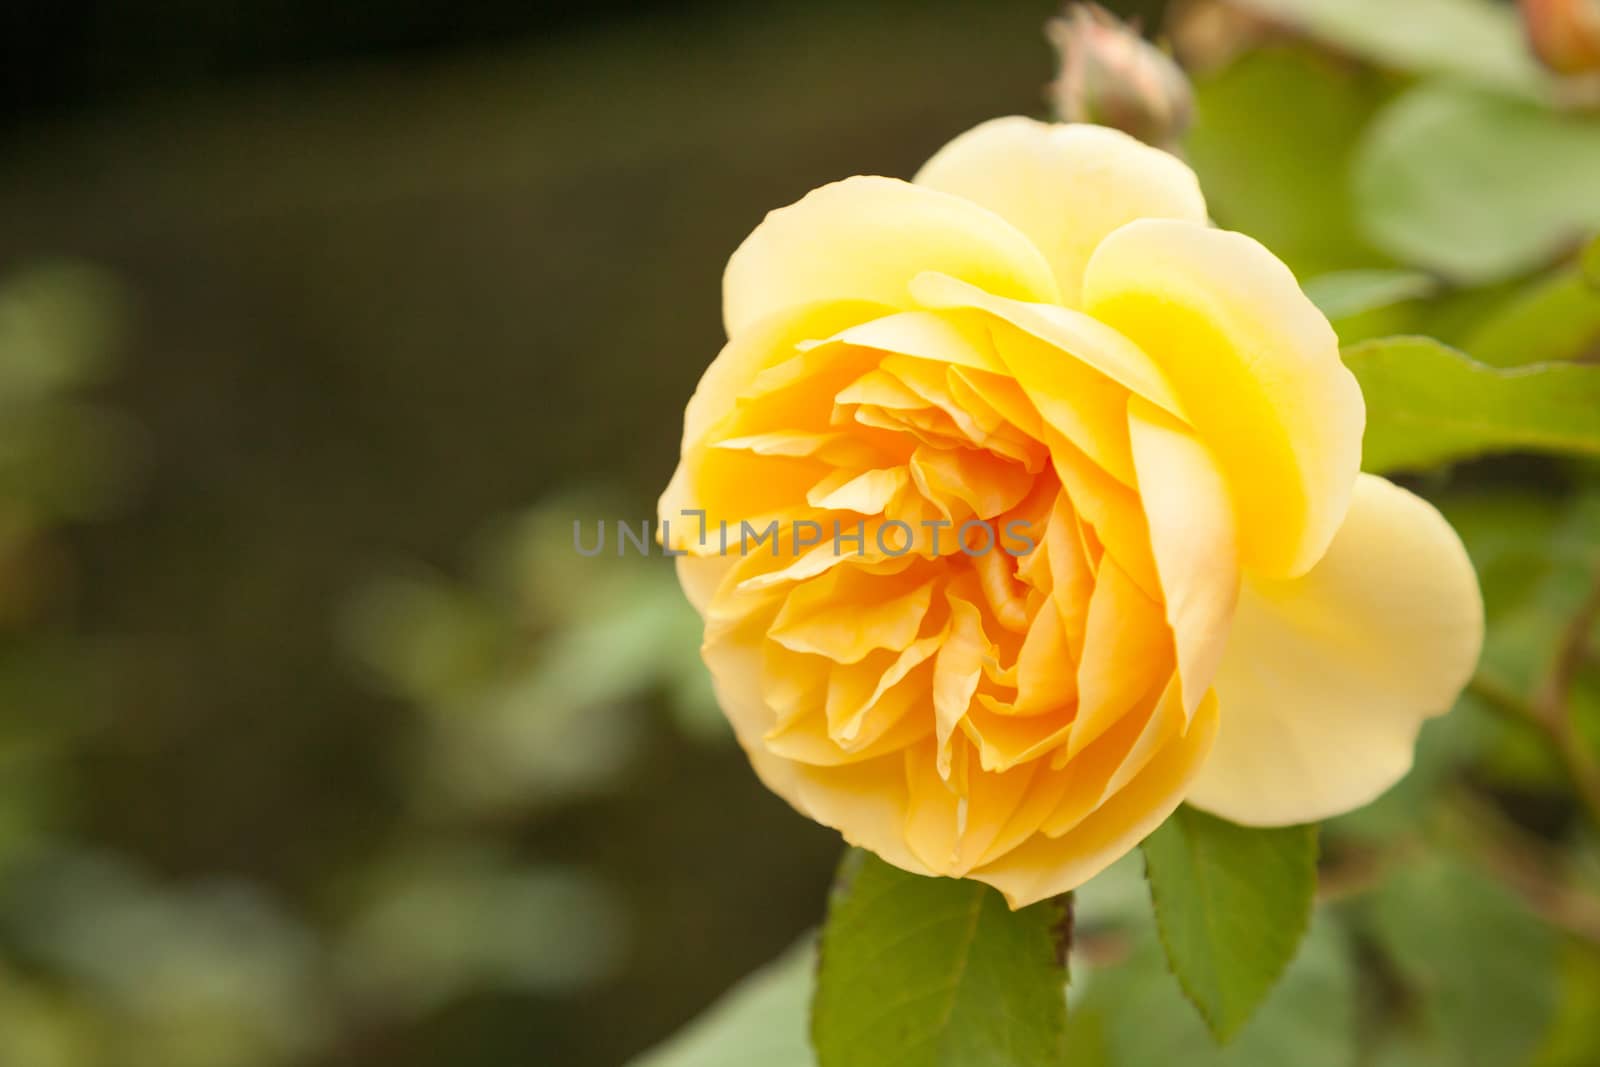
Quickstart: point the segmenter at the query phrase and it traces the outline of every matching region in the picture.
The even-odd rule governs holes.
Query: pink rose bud
[[[1192,93],[1185,75],[1169,55],[1141,37],[1137,30],[1093,3],[1070,3],[1061,16],[1047,21],[1046,33],[1060,56],[1059,75],[1047,90],[1056,116],[1063,121],[1100,124],[1122,130],[1149,144],[1165,148],[1176,146],[1192,119]]]

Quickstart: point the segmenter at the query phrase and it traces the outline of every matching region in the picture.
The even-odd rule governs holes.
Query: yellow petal
[[[1134,710],[1125,715],[1083,751],[1067,761],[1059,750],[1052,758],[1052,768],[1066,781],[1055,805],[1040,821],[1039,830],[1049,837],[1060,837],[1072,831],[1106,800],[1136,778],[1169,740],[1182,733],[1186,723],[1176,682],[1170,679],[1158,692],[1154,691]]]
[[[790,680],[796,677],[794,664],[781,664],[780,672],[766,672],[764,693],[770,707],[778,696],[788,698],[791,692],[811,696],[813,703],[785,717],[780,709],[778,722],[763,738],[768,751],[786,758],[820,766],[834,766],[873,758],[902,749],[932,733],[933,727],[924,713],[931,668],[918,671],[935,649],[936,639],[917,642],[898,655],[878,652],[858,664],[832,664],[822,695],[797,689]],[[801,674],[802,684],[810,680]]]
[[[833,340],[881,351],[954,364],[980,370],[1003,372],[1004,367],[993,353],[983,315],[977,313],[909,311],[873,319],[840,332]]]
[[[937,659],[932,682],[932,703],[937,726],[937,767],[941,776],[948,777],[950,770],[950,743],[957,726],[968,713],[981,676],[984,658],[989,655],[992,647],[983,630],[981,612],[969,602],[954,595],[948,599],[951,616],[949,630]]]
[[[704,439],[713,427],[735,412],[738,398],[765,373],[788,363],[800,368],[801,347],[810,341],[826,338],[851,326],[877,317],[888,310],[881,305],[865,302],[831,301],[800,305],[789,305],[743,332],[738,338],[729,341],[706,369],[686,407],[682,445],[685,450]]]
[[[800,513],[779,523],[778,546],[770,551],[754,542],[761,530],[749,534],[737,524],[729,531],[729,552],[743,552],[741,571],[735,576],[738,590],[751,593],[771,591],[786,584],[815,578],[847,564],[864,572],[890,574],[900,572],[914,560],[900,550],[904,535],[876,518],[849,520],[841,517],[823,521],[814,513]],[[880,535],[889,552],[879,550]],[[719,545],[719,538],[713,533],[712,544]],[[762,543],[772,545],[772,537]],[[815,528],[803,524],[815,522]]]
[[[980,702],[962,722],[962,729],[978,750],[980,769],[984,772],[1004,772],[1018,766],[1038,759],[1052,750],[1057,750],[1070,734],[1071,720],[1062,721],[1060,716],[1018,716],[990,706],[991,698],[980,696]]]
[[[1202,703],[1186,733],[1174,737],[1161,747],[1140,773],[1069,832],[1055,838],[1037,833],[1003,855],[970,871],[969,876],[998,888],[1015,909],[1078,887],[1131,850],[1174,811],[1212,747],[1218,718],[1216,700],[1207,700]]]
[[[1066,305],[1077,305],[1085,263],[1100,239],[1127,222],[1144,217],[1164,217],[1204,221],[1207,210],[1195,175],[1184,163],[1119,131],[1100,126],[1049,124],[1018,116],[990,120],[960,136],[941,149],[914,177],[917,184],[962,196],[995,211],[1030,238],[1048,258]]]
[[[1017,695],[1013,709],[1015,714],[1029,716],[1068,707],[1077,697],[1077,663],[1068,638],[1067,625],[1057,599],[1051,596],[1041,602],[1029,626],[1017,658]],[[1085,609],[1079,605],[1072,609],[1075,615]]]
[[[1138,484],[1150,530],[1153,554],[1164,597],[1166,618],[1173,634],[1185,713],[1191,715],[1210,686],[1225,647],[1240,582],[1233,515],[1227,488],[1211,454],[1188,429],[1144,401],[1134,397],[1128,413]]]
[[[1009,298],[944,273],[932,271],[915,276],[910,287],[921,306],[934,309],[977,308],[1054,347],[1173,414],[1183,416],[1180,399],[1159,363],[1118,331],[1081,312],[1056,305]],[[1022,380],[1023,389],[1032,397],[1036,390],[1050,390],[1051,382],[1045,378],[1032,385]]]
[[[938,767],[939,758],[934,745],[913,746],[904,753],[907,796],[904,836],[908,846],[922,864],[940,875],[951,873],[958,861],[961,838],[965,829],[966,800],[952,789]]]
[[[995,850],[1003,833],[1019,810],[1024,807],[1043,773],[1037,764],[1026,764],[1005,772],[995,773],[979,770],[972,772],[968,796],[968,807],[954,872],[964,875],[975,865]]]
[[[938,652],[943,641],[942,631],[916,641],[897,655],[886,651],[876,653],[859,664],[834,664],[824,705],[829,735],[837,745],[852,752],[882,736],[886,724],[900,717],[902,708],[915,708],[920,734],[932,731],[924,714],[933,672],[931,666],[913,679],[907,678]]]
[[[1337,338],[1325,318],[1302,293],[1289,270],[1253,239],[1187,222],[1148,219],[1134,222],[1108,235],[1091,257],[1084,280],[1084,310],[1123,334],[1159,365],[1177,392],[1190,424],[1216,457],[1232,489],[1246,566],[1272,578],[1303,574],[1320,557],[1344,516],[1359,465],[1364,406],[1357,382],[1339,359]]]
[[[774,731],[803,719],[817,717],[819,709],[825,707],[832,687],[836,664],[819,657],[792,652],[775,643],[767,642],[760,649],[762,693],[766,704],[774,716],[774,727],[766,736],[770,739]]]
[[[1082,663],[1078,667],[1079,708],[1067,754],[1076,755],[1146,697],[1164,687],[1172,668],[1170,642],[1160,605],[1150,600],[1110,556],[1104,558],[1089,602]]]
[[[911,852],[904,839],[905,814],[908,806],[904,755],[898,751],[878,758],[836,767],[810,766],[777,756],[767,749],[764,739],[776,720],[762,693],[759,649],[765,620],[752,615],[745,626],[710,639],[702,652],[719,702],[762,783],[808,818],[839,830],[849,843],[867,848],[891,864],[920,875],[934,873]]]
[[[819,715],[804,715],[789,723],[776,727],[766,735],[764,742],[768,751],[781,758],[821,767],[833,767],[879,758],[904,749],[932,733],[931,725],[925,717],[914,714],[910,695],[892,690],[889,695],[871,708],[868,714],[871,721],[859,740],[851,743],[848,748],[841,747],[829,734],[825,723]]]
[[[714,531],[719,521],[733,521],[791,507],[827,471],[823,465],[807,459],[789,460],[710,448],[706,439],[720,426],[737,417],[739,396],[766,370],[795,359],[798,346],[806,340],[825,337],[872,316],[881,309],[872,304],[833,303],[795,307],[755,325],[736,340],[729,342],[706,369],[686,409],[680,462],[658,505],[658,516],[670,526],[672,548],[706,556],[718,552],[716,537],[701,538],[701,519],[684,512],[703,509],[707,528]]]
[[[858,472],[849,470],[835,471],[811,488],[807,496],[808,503],[820,509],[853,511],[860,514],[878,515],[910,481],[905,467],[882,468]]]
[[[1079,517],[1091,527],[1100,544],[1150,600],[1160,601],[1161,588],[1152,550],[1148,523],[1139,494],[1111,476],[1058,434],[1049,434],[1052,461]]]
[[[953,398],[988,434],[980,443],[989,450],[1020,462],[1030,473],[1037,474],[1045,465],[1047,450],[1037,439],[1039,416],[1026,395],[1010,376],[955,367],[950,370],[949,383]]]
[[[1347,519],[1323,559],[1302,578],[1286,581],[1246,580],[1230,641],[1215,684],[1223,718],[1217,745],[1188,800],[1199,807],[1246,825],[1283,825],[1322,819],[1366,804],[1403,776],[1411,765],[1415,740],[1424,719],[1449,709],[1474,669],[1482,642],[1482,604],[1473,569],[1456,534],[1430,504],[1379,477],[1361,475]]]
[[[923,406],[934,408],[946,415],[971,445],[983,447],[993,431],[998,426],[996,413],[986,405],[975,411],[967,410],[959,400],[956,392],[958,379],[955,368],[939,362],[889,353],[882,359],[881,367],[892,374],[921,399]]]
[[[867,573],[854,566],[840,566],[793,588],[772,624],[769,635],[772,640],[793,651],[821,655],[840,663],[857,663],[876,648],[900,652],[913,643],[931,602],[933,583],[908,580],[906,575],[882,576]]]
[[[831,465],[844,466],[860,466],[886,458],[857,436],[846,432],[819,432],[790,430],[754,434],[713,440],[711,448],[728,451],[745,451],[761,457],[813,457]]]
[[[737,561],[736,557],[719,555],[705,556],[682,555],[676,558],[675,567],[681,585],[689,602],[703,618],[711,601]],[[691,531],[691,536],[696,536],[695,531]]]
[[[1058,492],[1053,501],[1043,542],[1040,547],[1046,554],[1051,585],[1050,594],[1059,614],[1069,655],[1074,663],[1082,660],[1088,602],[1093,590],[1094,575],[1085,554],[1079,531],[1079,521],[1065,492]]]
[[[927,500],[937,506],[958,502],[965,505],[966,512],[982,519],[991,519],[1011,509],[1025,497],[1031,487],[1031,479],[1024,468],[984,452],[968,449],[940,449],[923,446],[914,452],[909,465],[910,476]],[[992,549],[995,532],[992,527],[988,535]]]
[[[997,294],[1027,300],[1054,301],[1059,293],[1045,258],[1020,232],[991,211],[959,197],[884,177],[855,177],[816,189],[793,205],[771,212],[731,256],[723,282],[724,324],[731,339],[765,317],[790,307],[819,301],[864,300],[903,310],[913,309],[908,283],[919,272],[935,269]]]
[[[994,331],[995,348],[1033,404],[1043,421],[1064,436],[1108,473],[1126,485],[1135,484],[1129,441],[1127,417],[1128,390],[1087,363],[1068,357],[1060,349],[1006,323],[996,323]]]
[[[905,832],[911,847],[922,862],[939,873],[959,877],[988,852],[1019,807],[1025,805],[1032,785],[1037,779],[1036,767],[1025,766],[1000,774],[973,769],[968,776],[965,793],[954,793],[933,765],[931,746],[923,745],[908,749],[905,756],[909,803]]]

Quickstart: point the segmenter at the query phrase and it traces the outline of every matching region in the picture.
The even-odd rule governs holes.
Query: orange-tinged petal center
[[[1158,370],[1134,346],[1077,313],[1008,322],[963,289],[941,307],[879,314],[829,336],[805,338],[770,356],[700,443],[688,483],[700,487],[713,542],[739,557],[708,605],[708,644],[749,648],[750,687],[760,700],[741,739],[798,780],[786,795],[831,797],[892,786],[905,849],[930,871],[981,876],[1035,834],[1066,835],[1184,738],[1192,711],[1209,686],[1189,649],[1205,635],[1205,591],[1174,584],[1183,599],[1167,603],[1165,540],[1188,499],[1156,509],[1163,524],[1153,532],[1138,488],[1189,462],[1204,469],[1204,453],[1149,445],[1151,423],[1180,436],[1188,431]]]

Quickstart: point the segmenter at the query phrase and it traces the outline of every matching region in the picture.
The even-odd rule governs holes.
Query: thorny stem
[[[1471,682],[1471,690],[1497,711],[1534,727],[1543,736],[1561,763],[1590,819],[1600,827],[1600,763],[1577,729],[1570,696],[1578,673],[1593,654],[1590,638],[1600,614],[1600,571],[1598,569],[1586,598],[1569,623],[1548,674],[1532,699],[1525,699],[1491,677],[1480,674]]]

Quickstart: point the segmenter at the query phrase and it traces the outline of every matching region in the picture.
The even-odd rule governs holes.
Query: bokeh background
[[[840,843],[763,791],[721,725],[694,654],[699,634],[664,559],[581,558],[571,548],[574,517],[645,520],[674,463],[683,401],[720,343],[719,280],[725,257],[767,210],[847,173],[906,175],[950,136],[994,114],[1041,113],[1054,61],[1040,28],[1056,5],[1040,2],[575,3],[415,0],[368,4],[8,1],[0,15],[0,1066],[30,1067],[317,1067],[321,1065],[613,1067],[655,1044],[817,921]],[[1220,219],[1274,242],[1302,275],[1395,264],[1348,220],[1339,143],[1405,82],[1349,55],[1278,41],[1240,67],[1228,42],[1262,43],[1232,22],[1219,47],[1194,37],[1214,80],[1192,151]],[[1548,643],[1544,620],[1581,598],[1596,513],[1589,470],[1513,458],[1419,484],[1462,499],[1458,514],[1479,523],[1510,600],[1544,580],[1523,644]],[[1470,764],[1496,811],[1541,842],[1566,841],[1574,806],[1537,738],[1494,736],[1494,758]],[[1476,287],[1429,322],[1460,334],[1534,272],[1564,270],[1559,249]],[[1163,4],[1108,5],[1158,21]]]
[[[697,638],[664,560],[579,560],[568,516],[647,519],[674,463],[683,402],[720,342],[719,274],[728,253],[767,209],[856,171],[906,174],[952,134],[994,113],[1041,110],[1052,59],[1040,29],[1050,3],[552,3],[420,0],[358,6],[242,0],[221,4],[15,2],[0,10],[0,374],[7,389],[0,469],[0,1061],[10,1067],[125,1064],[615,1065],[659,1039],[817,920],[838,842],[762,790],[715,721],[693,661]]]

